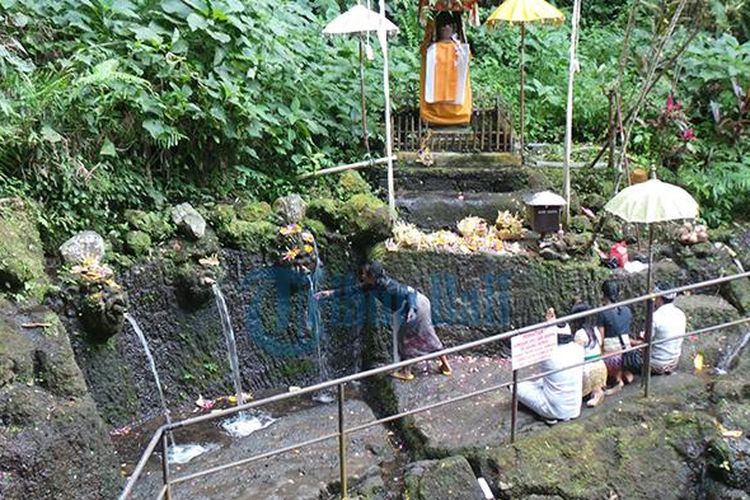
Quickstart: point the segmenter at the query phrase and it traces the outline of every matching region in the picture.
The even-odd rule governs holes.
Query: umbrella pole
[[[395,222],[397,216],[395,202],[394,175],[392,153],[392,137],[391,106],[389,80],[389,64],[388,55],[387,34],[382,26],[378,31],[378,35],[383,55],[384,96],[385,106],[385,116],[386,154],[388,163],[387,174],[387,182],[389,205],[391,221]],[[379,0],[379,8],[381,19],[381,24],[385,19],[385,0]]]
[[[369,135],[367,121],[366,99],[365,94],[364,58],[364,54],[363,39],[364,37],[363,33],[359,33],[359,44],[360,74],[361,109],[362,115],[363,136],[364,144],[368,158],[371,156],[369,142]]]
[[[520,57],[520,133],[520,149],[521,163],[523,164],[525,159],[524,148],[525,114],[525,69],[524,65],[525,47],[525,23],[521,22]]]
[[[642,374],[644,390],[644,397],[648,398],[649,394],[651,373],[650,368],[650,359],[652,344],[654,304],[654,299],[648,299],[647,304],[645,338],[646,345],[643,356],[643,367]],[[648,251],[647,289],[647,293],[651,293],[653,289],[653,229],[652,224],[648,224],[648,230],[649,234]]]

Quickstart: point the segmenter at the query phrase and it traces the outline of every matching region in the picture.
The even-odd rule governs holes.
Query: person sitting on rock
[[[631,347],[630,332],[632,317],[632,310],[627,306],[621,306],[599,313],[597,317],[597,326],[603,333],[603,354],[614,353]],[[604,393],[610,395],[619,392],[625,383],[631,383],[635,375],[623,368],[623,354],[618,354],[603,359],[607,367],[609,379],[613,381],[613,386]],[[619,296],[619,286],[615,280],[607,280],[602,284],[603,304],[608,305],[618,302]]]
[[[319,299],[336,295],[346,295],[357,292],[374,292],[376,296],[392,313],[392,325],[397,341],[398,354],[401,360],[422,356],[444,349],[443,344],[437,336],[432,321],[430,301],[426,296],[413,288],[405,285],[388,276],[378,262],[369,262],[363,268],[360,275],[361,284],[356,286],[318,292],[315,297]],[[440,373],[450,376],[452,372],[447,357],[444,355],[439,357],[438,366]],[[393,373],[392,376],[404,380],[412,380],[415,376],[407,367]]]
[[[587,402],[587,407],[595,407],[603,400],[607,379],[607,368],[603,360],[599,359],[602,353],[602,336],[596,325],[596,317],[592,315],[571,322],[575,342],[584,347],[584,358],[587,362],[583,370],[583,388],[582,393],[583,397],[591,396]],[[570,314],[582,313],[591,309],[589,304],[580,302],[574,305]]]
[[[687,327],[687,321],[685,313],[674,304],[676,293],[667,293],[655,299],[656,310],[653,315],[653,332],[652,339],[654,343],[651,348],[650,363],[651,373],[657,375],[668,375],[677,368],[681,354],[681,350]],[[655,292],[665,292],[672,288],[668,283],[660,282],[655,285]],[[641,337],[636,343],[644,343]]]
[[[557,336],[558,345],[549,359],[541,363],[541,372],[557,371],[537,380],[523,382],[518,385],[517,392],[519,401],[541,417],[550,425],[562,421],[574,419],[580,415],[582,403],[582,388],[584,349],[579,344],[575,343],[570,327],[567,323],[548,327],[547,331],[554,331]],[[556,318],[554,309],[550,308],[547,312],[546,318],[549,322]]]

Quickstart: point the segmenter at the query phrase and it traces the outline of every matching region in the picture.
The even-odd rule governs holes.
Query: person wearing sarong
[[[427,124],[442,126],[467,125],[470,121],[473,108],[469,64],[471,57],[469,45],[460,39],[454,27],[454,22],[460,23],[460,19],[455,22],[453,13],[441,12],[435,20],[437,40],[433,42],[431,25],[429,25],[421,48],[422,66],[420,78],[420,116]]]
[[[436,334],[432,321],[430,301],[426,296],[413,288],[405,285],[388,276],[378,262],[370,262],[364,266],[360,275],[361,284],[336,290],[323,291],[316,294],[318,299],[335,295],[343,295],[358,291],[372,293],[391,313],[392,327],[395,334],[398,359],[394,359],[395,362],[425,355],[442,350],[444,346]],[[445,375],[451,375],[451,370],[447,357],[443,355],[438,358],[438,370]],[[412,380],[414,376],[410,369],[406,367],[392,374],[394,377],[405,380]]]
[[[572,321],[571,326],[575,342],[584,347],[584,360],[588,363],[584,365],[583,374],[582,395],[585,399],[588,395],[587,407],[595,407],[603,400],[607,379],[607,367],[601,357],[602,352],[601,348],[602,342],[601,334],[596,326],[596,317],[592,315]],[[590,310],[591,306],[586,303],[577,303],[571,310],[571,314],[581,313]]]
[[[632,310],[627,306],[622,306],[599,313],[597,317],[597,327],[603,332],[603,354],[614,353],[631,347],[630,332],[632,317]],[[614,385],[606,390],[605,394],[609,395],[617,393],[627,383],[631,383],[635,375],[623,369],[623,358],[622,353],[603,359],[608,371],[608,377]],[[604,305],[616,303],[619,298],[619,286],[615,280],[607,280],[602,285],[603,301]]]
[[[657,375],[669,375],[678,367],[681,354],[681,350],[687,327],[687,321],[685,313],[674,304],[676,293],[668,293],[655,299],[656,310],[653,314],[653,344],[651,348],[650,363],[651,373]],[[658,282],[655,286],[655,291],[664,292],[673,288],[668,283]],[[641,333],[641,338],[635,342],[640,344],[645,342]]]
[[[547,375],[540,379],[518,383],[517,390],[519,402],[533,411],[550,424],[577,418],[580,414],[582,402],[582,388],[584,349],[574,341],[569,324],[565,323],[548,328],[556,333],[558,344],[550,358],[541,363],[541,372],[547,372],[561,370]],[[550,309],[547,314],[548,321],[555,318],[554,310]]]

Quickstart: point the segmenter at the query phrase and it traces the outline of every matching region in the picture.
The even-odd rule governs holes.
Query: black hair
[[[558,345],[562,345],[567,344],[573,342],[574,338],[574,335],[570,334],[562,334],[558,333],[557,336],[557,341]]]
[[[384,280],[387,276],[382,266],[379,262],[375,261],[369,261],[363,266],[362,271],[366,274],[372,278],[377,282]]]
[[[614,280],[610,280],[603,282],[601,289],[604,297],[612,303],[618,302],[620,292],[618,283]]]
[[[654,284],[655,291],[663,292],[671,289],[674,287],[670,283],[663,281],[659,281]],[[664,304],[668,304],[673,303],[676,297],[676,294],[670,294],[666,295],[663,295],[660,297]]]
[[[438,29],[446,25],[450,25],[455,28],[455,18],[452,12],[446,11],[440,11],[435,17],[435,27]]]
[[[571,330],[574,335],[580,329],[584,329],[588,337],[588,342],[586,347],[594,347],[598,341],[595,330],[596,324],[596,320],[595,315],[590,315],[585,317],[576,319],[571,321]],[[588,303],[583,302],[577,303],[571,308],[570,314],[575,314],[590,310],[592,308]]]

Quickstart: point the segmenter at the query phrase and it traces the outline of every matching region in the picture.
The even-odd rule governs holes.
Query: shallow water
[[[266,428],[277,420],[266,414],[260,413],[241,412],[236,415],[225,420],[221,423],[221,427],[232,437],[244,437],[248,436],[254,432]]]

